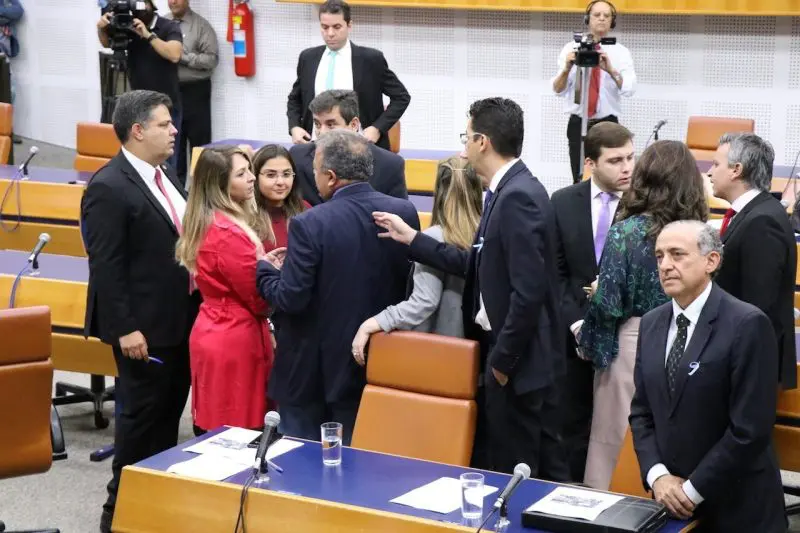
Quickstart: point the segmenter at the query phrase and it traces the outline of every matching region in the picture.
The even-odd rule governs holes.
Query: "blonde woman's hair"
[[[434,190],[434,197],[431,224],[441,226],[444,241],[464,249],[469,249],[473,241],[480,222],[482,207],[482,186],[479,178],[474,170],[465,159],[459,156],[453,156],[440,162],[437,169],[437,174]]]
[[[237,203],[230,197],[229,190],[230,176],[233,169],[233,158],[237,153],[246,159],[251,170],[250,157],[239,147],[217,147],[204,149],[197,162],[189,192],[183,226],[183,232],[176,245],[176,257],[179,263],[184,266],[192,273],[196,272],[197,252],[208,229],[213,221],[215,210],[223,213],[242,229],[256,246],[261,246],[263,237],[266,233],[265,221],[259,216],[254,198],[242,203]]]

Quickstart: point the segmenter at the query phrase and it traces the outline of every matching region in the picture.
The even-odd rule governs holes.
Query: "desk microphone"
[[[657,124],[655,126],[653,131],[654,133],[658,132],[661,128],[662,127],[667,124],[668,121],[665,119],[661,119],[663,120],[659,120]]]
[[[32,252],[28,258],[28,263],[34,263],[34,267],[35,266],[39,255],[46,244],[50,241],[51,237],[48,233],[40,233],[39,239]]]
[[[531,473],[530,467],[524,463],[520,463],[515,466],[512,479],[510,480],[503,491],[497,499],[494,505],[494,509],[499,509],[504,505],[521,482],[529,478]]]
[[[264,428],[256,455],[255,462],[253,467],[254,471],[262,473],[266,472],[268,466],[266,458],[266,453],[272,436],[280,422],[280,415],[275,411],[270,411],[265,415],[264,422]]]
[[[27,176],[28,169],[28,165],[38,152],[39,150],[37,146],[32,146],[29,151],[28,157],[25,160],[18,168],[18,171],[24,175]]]

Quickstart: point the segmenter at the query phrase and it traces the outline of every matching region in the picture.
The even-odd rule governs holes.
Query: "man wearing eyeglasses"
[[[330,131],[340,129],[348,129],[359,132],[361,127],[357,92],[348,90],[329,90],[321,93],[310,102],[309,109],[312,114],[316,136],[318,137]],[[377,191],[397,198],[408,199],[408,194],[404,175],[405,163],[403,157],[371,143],[370,147],[374,163],[374,170],[369,180],[370,185]],[[311,205],[317,205],[324,201],[316,186],[313,171],[313,162],[316,150],[316,142],[304,143],[291,146],[290,153],[297,168],[297,176],[304,199]]]

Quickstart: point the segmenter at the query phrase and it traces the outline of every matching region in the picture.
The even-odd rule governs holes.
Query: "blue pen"
[[[153,362],[164,365],[163,361],[157,358],[150,356],[149,358],[149,362]]]
[[[283,473],[283,469],[282,468],[271,461],[269,460],[267,460],[268,465],[274,469],[277,472],[282,474]]]

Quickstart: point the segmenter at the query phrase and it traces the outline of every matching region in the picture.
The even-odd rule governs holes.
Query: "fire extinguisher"
[[[237,76],[246,77],[250,77],[255,75],[255,43],[253,13],[250,7],[249,0],[234,0],[234,4],[231,10],[230,22],[231,21],[235,71]]]

